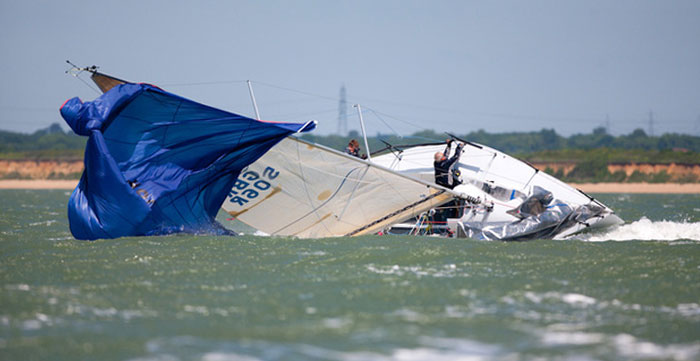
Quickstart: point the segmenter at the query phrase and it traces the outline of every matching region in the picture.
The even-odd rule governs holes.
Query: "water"
[[[616,229],[562,241],[542,240],[510,243],[422,237],[375,236],[310,240],[276,237],[226,237],[180,236],[132,238],[86,242],[73,240],[68,230],[65,210],[68,194],[64,191],[27,191],[0,190],[3,207],[0,226],[0,359],[5,360],[284,360],[621,360],[700,360],[700,195],[601,195],[601,200],[617,210],[628,223]]]

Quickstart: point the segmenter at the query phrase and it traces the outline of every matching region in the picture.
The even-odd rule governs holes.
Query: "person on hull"
[[[451,171],[452,166],[459,160],[464,144],[458,142],[458,144],[454,154],[451,158],[448,158],[453,140],[448,138],[447,142],[447,146],[444,152],[436,152],[434,156],[435,183],[444,187],[451,189],[461,183],[459,179],[459,170],[455,169]]]

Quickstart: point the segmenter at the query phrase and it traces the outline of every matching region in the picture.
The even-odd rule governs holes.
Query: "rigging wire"
[[[560,122],[583,122],[593,121],[593,119],[572,117],[563,117],[541,116],[510,114],[485,112],[471,112],[478,116],[510,119],[555,121]],[[381,103],[397,105],[409,107],[426,109],[457,114],[466,114],[461,110],[407,103],[360,97],[352,97]],[[264,82],[251,80],[253,83],[273,88],[331,101],[339,101],[338,97],[327,96],[300,90]],[[164,86],[184,86],[243,83],[247,80],[224,80],[222,81],[196,82],[188,83],[169,83],[161,84]],[[380,114],[421,130],[427,130],[425,127],[385,113],[382,113],[370,108],[381,121],[395,133],[398,134],[385,120],[381,118]]]
[[[65,61],[72,66],[69,69],[64,72],[78,79],[79,80],[89,88],[96,92],[96,93],[100,95],[103,93],[91,85],[86,81],[79,76],[86,70],[90,68],[80,68],[75,65],[68,60]],[[98,68],[94,66],[92,66],[93,70]]]
[[[335,101],[339,101],[340,99],[338,98],[327,96],[312,93],[298,90],[279,86],[271,84],[258,81],[251,81],[251,82],[265,86],[266,86],[279,89],[297,93],[315,97],[323,99]]]
[[[377,111],[371,108],[367,108],[378,114],[380,114],[384,116],[395,120],[414,127],[423,130],[428,130],[428,129],[424,127],[405,120],[399,118],[386,113]]]
[[[408,103],[354,96],[353,98],[368,100],[372,102],[383,103],[415,108],[419,108],[450,113],[459,114],[471,113],[477,116],[486,117],[519,120],[533,120],[554,122],[558,123],[565,122],[598,122],[599,118],[587,118],[567,116],[546,116],[523,114],[495,113],[496,112],[466,112],[462,110]],[[292,92],[330,101],[339,101],[340,99],[336,97],[322,95],[268,83],[259,81],[250,81],[257,84],[286,91]],[[217,81],[166,83],[158,83],[163,86],[190,86],[245,83],[248,80],[221,80]],[[369,107],[364,106],[370,110],[388,127],[395,133],[398,134],[381,116],[387,117],[418,129],[423,130],[427,130],[428,128],[392,115],[378,111]],[[102,93],[92,86],[84,79],[80,75],[84,70],[69,62],[73,67],[66,72],[77,78],[87,86],[98,94]],[[637,119],[630,118],[628,119],[617,119],[615,123],[638,123]],[[684,123],[684,121],[673,119],[666,123]]]
[[[329,113],[338,111],[335,108],[333,109],[325,110],[314,112],[293,113],[289,114],[276,114],[272,113],[273,117],[279,117],[288,119],[306,117],[316,115]]]
[[[393,101],[371,98],[354,96],[353,98],[367,100],[373,102],[416,108],[459,114],[471,113],[477,116],[519,120],[534,120],[556,122],[598,122],[599,118],[587,118],[583,117],[540,115],[503,113],[491,112],[478,112],[480,111],[467,112],[456,109]],[[332,101],[339,101],[339,98],[317,94],[295,89],[259,81],[251,81],[257,84],[278,89]],[[244,83],[248,80],[222,80],[218,81],[191,82],[183,83],[158,83],[163,86],[189,86]],[[78,75],[84,70],[69,62],[74,67],[66,72],[76,77],[82,82],[99,94],[100,92]],[[426,128],[385,113],[380,113],[385,116],[423,130]],[[638,119],[630,118],[628,119],[617,119],[615,123],[639,123]],[[677,123],[684,123],[685,121],[675,119],[666,122]]]
[[[394,134],[400,138],[401,138],[400,134],[383,119],[375,110],[371,108],[367,108],[367,110],[371,111],[379,120],[391,130]]]
[[[71,70],[66,71],[66,72],[79,80],[89,88],[96,92],[99,95],[103,94],[97,89],[91,85],[80,76],[83,71],[84,70],[80,70],[77,72],[73,72],[71,71],[76,69],[74,68],[69,69]]]
[[[159,83],[159,85],[164,86],[193,86],[206,85],[227,84],[244,83],[248,80],[224,80],[220,81],[210,81],[202,82],[180,83]]]
[[[258,81],[252,81],[253,83],[278,89],[297,93],[318,98],[328,100],[334,101],[338,101],[341,99],[334,97],[326,96],[308,92],[276,85]],[[381,116],[382,115],[404,123],[425,131],[426,128],[401,119],[397,117],[384,113],[379,112],[369,107],[365,107],[369,110],[379,119],[393,132],[398,135],[398,132],[385,121]]]
[[[81,75],[79,74],[74,75],[74,76],[99,95],[100,95],[103,93],[97,89],[89,84],[89,83],[79,76]]]

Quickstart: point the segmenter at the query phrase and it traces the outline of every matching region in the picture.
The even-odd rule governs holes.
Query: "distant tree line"
[[[578,134],[567,137],[560,136],[554,130],[546,129],[535,132],[505,133],[489,133],[481,130],[463,135],[455,135],[459,138],[486,145],[532,163],[562,163],[575,164],[574,168],[566,174],[561,167],[557,170],[550,168],[542,170],[568,182],[678,182],[683,183],[700,181],[695,174],[671,175],[664,171],[656,173],[644,173],[636,171],[629,176],[623,171],[610,172],[608,166],[615,163],[700,164],[700,137],[680,134],[665,134],[661,136],[648,136],[643,130],[638,129],[627,135],[613,136],[607,133],[604,128],[595,128],[591,134]],[[411,136],[399,137],[391,135],[378,135],[367,139],[373,152],[384,148],[387,143],[394,145],[444,142],[449,135],[428,130],[415,133]],[[344,137],[336,135],[320,136],[306,133],[302,138],[340,150],[345,148],[349,139],[355,138],[359,139],[361,135],[355,131]]]
[[[551,129],[544,129],[534,132],[504,133],[489,133],[482,130],[456,136],[462,139],[486,145],[529,161],[539,161],[580,162],[596,158],[597,163],[626,162],[655,162],[666,163],[675,162],[700,164],[700,137],[682,134],[666,134],[659,136],[648,136],[642,129],[638,129],[627,135],[614,136],[607,133],[604,127],[594,129],[591,134],[576,134],[565,138]],[[0,131],[0,158],[49,158],[53,157],[64,158],[77,157],[81,158],[86,141],[86,137],[77,136],[71,132],[64,132],[58,123],[30,134]],[[388,144],[399,145],[443,142],[450,136],[429,130],[425,130],[406,136],[388,135],[378,134],[367,139],[372,151],[380,150]],[[339,150],[344,150],[350,139],[359,139],[362,148],[366,148],[360,134],[356,131],[351,131],[347,136],[304,134],[301,138]]]
[[[594,129],[591,134],[576,134],[569,137],[564,137],[558,134],[552,129],[545,129],[535,132],[489,133],[482,130],[456,136],[462,139],[486,145],[509,154],[530,154],[541,152],[559,150],[588,150],[604,148],[620,150],[668,151],[700,153],[700,137],[682,134],[666,134],[659,136],[648,136],[642,129],[638,129],[627,135],[614,136],[607,133],[604,127]],[[390,144],[414,144],[432,142],[441,142],[448,138],[448,134],[425,130],[406,136],[384,135],[380,134],[367,138],[372,150],[384,148],[386,142]],[[325,136],[310,134],[304,134],[302,138],[340,150],[345,148],[349,139],[362,137],[357,131],[352,131],[346,136],[331,135]]]
[[[26,134],[7,131],[0,131],[0,157],[5,158],[59,159],[82,157],[82,152],[86,144],[87,138],[76,135],[71,132],[64,132],[59,124],[55,123],[46,128],[38,130],[31,134]]]

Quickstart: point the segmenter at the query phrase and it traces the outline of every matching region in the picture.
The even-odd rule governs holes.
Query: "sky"
[[[551,129],[564,136],[587,132],[604,125],[614,135],[627,134],[640,127],[650,134],[677,133],[700,135],[700,1],[649,0],[513,1],[362,1],[167,1],[163,0],[81,1],[22,1],[0,0],[0,129],[29,133],[59,121],[68,130],[57,111],[66,99],[77,96],[88,102],[99,95],[85,73],[71,77],[66,59],[80,66],[98,65],[102,72],[127,80],[155,84],[168,91],[222,109],[249,116],[255,116],[246,81],[250,79],[262,119],[280,121],[318,120],[317,134],[335,134],[339,128],[340,86],[347,88],[347,129],[360,130],[356,104],[360,104],[368,133],[408,135],[424,129],[462,134],[482,129],[494,133]]]

